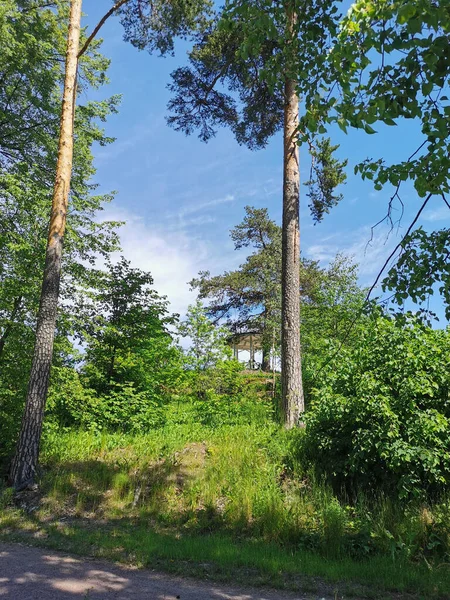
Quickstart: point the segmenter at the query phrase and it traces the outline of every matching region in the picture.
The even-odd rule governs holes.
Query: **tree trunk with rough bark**
[[[299,189],[300,185],[298,141],[299,109],[299,101],[296,89],[296,81],[288,77],[285,82],[284,131],[283,197],[282,246],[282,390],[284,419],[286,427],[291,428],[297,424],[301,415],[304,411],[304,399],[302,379],[300,335],[300,284],[299,280],[300,264],[299,203]]]
[[[76,88],[82,0],[71,0],[67,45],[63,95],[57,163],[44,273],[37,323],[36,338],[25,409],[18,441],[10,472],[10,483],[18,490],[23,489],[33,482],[37,468],[43,419],[51,367],[61,273],[61,262],[73,158],[73,129],[76,93]]]
[[[270,312],[268,308],[264,307],[263,313],[262,340],[261,348],[262,354],[262,360],[261,367],[262,371],[266,372],[270,371],[271,365],[270,354],[272,347],[272,332],[269,333],[270,328],[268,316],[269,316]]]
[[[271,368],[270,359],[270,348],[268,348],[264,345],[262,349],[262,362],[261,367],[262,371],[266,372],[270,372]]]
[[[114,372],[116,353],[116,348],[115,346],[111,348],[111,352],[112,351],[108,367],[107,376],[106,378],[109,386],[111,384]]]

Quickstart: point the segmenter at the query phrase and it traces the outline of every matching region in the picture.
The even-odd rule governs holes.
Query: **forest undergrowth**
[[[447,597],[450,592],[449,548],[450,530],[450,499],[443,497],[434,504],[419,501],[400,504],[385,494],[359,494],[351,498],[338,493],[299,462],[297,448],[303,431],[286,431],[273,422],[262,422],[260,405],[255,412],[253,422],[230,425],[225,421],[208,427],[194,421],[188,405],[176,403],[170,408],[169,424],[146,434],[129,434],[60,430],[48,427],[45,434],[39,492],[25,492],[14,507],[8,489],[3,491],[0,530],[3,539],[18,539],[75,552],[208,577],[235,578],[238,568],[241,580],[316,591],[321,588],[318,577],[341,593],[365,595],[392,592],[413,593],[425,597]],[[270,400],[266,401],[266,410],[270,411]]]
[[[116,377],[143,377],[142,391],[121,380],[105,385],[94,360],[78,371],[67,365],[55,368],[47,407],[37,487],[16,492],[5,486],[1,493],[0,536],[10,540],[21,540],[70,551],[193,575],[315,590],[337,590],[342,595],[410,594],[414,597],[448,598],[450,594],[450,498],[448,491],[450,456],[448,443],[449,331],[430,329],[411,317],[406,323],[374,316],[349,348],[327,344],[328,356],[339,347],[339,367],[323,362],[323,352],[304,362],[308,404],[303,426],[287,430],[280,423],[279,374],[245,369],[239,362],[221,357],[222,343],[199,307],[195,307],[192,331],[202,331],[211,344],[208,364],[199,366],[196,353],[186,357],[196,361],[183,370],[175,363],[171,346],[163,346],[160,356],[168,374],[160,371],[159,396],[145,382],[156,375],[127,353]],[[14,436],[2,449],[5,474]]]
[[[92,15],[81,22],[82,0],[1,0],[0,5],[0,471],[0,537],[189,575],[286,587],[330,597],[450,598],[450,230],[445,226],[450,188],[449,5],[447,1],[355,2],[345,17],[338,2],[226,2],[223,8],[209,0],[138,0],[116,2],[93,29]],[[147,188],[129,175],[155,168],[149,180],[160,182],[134,220],[111,221],[111,214],[133,215],[135,210],[103,211],[114,198],[106,170],[97,178],[98,149],[112,144],[116,135],[103,124],[119,111],[120,93],[107,97],[109,58],[101,53],[100,26],[116,15],[127,43],[162,56],[184,46],[186,58],[163,82],[157,70],[146,93],[141,68],[130,55],[116,88],[152,100],[135,111],[127,111],[119,132],[143,129],[139,140],[129,137],[126,168],[121,150],[109,153],[111,172],[127,175],[118,186],[124,200]],[[253,167],[225,156],[206,170],[194,145],[172,144],[171,160],[163,160],[166,141],[158,95],[153,88],[157,80],[169,89],[167,123],[206,142],[225,126],[240,145],[261,150],[283,131],[283,153],[267,161],[267,180],[255,187],[254,206],[243,206]],[[348,252],[359,252],[366,232],[377,274],[371,283]],[[298,227],[308,205],[312,225],[330,219],[343,201],[341,216],[312,237]],[[201,192],[177,169],[180,185],[172,186],[177,163],[201,176]],[[186,308],[182,288],[194,265],[202,268],[188,284],[198,298]],[[154,276],[167,270],[167,286],[173,298],[155,288]],[[352,153],[346,158],[333,140],[347,132]],[[382,246],[391,234],[399,236],[385,264]],[[243,208],[242,220],[230,229],[230,242],[224,243],[223,231]],[[136,244],[124,244],[130,256],[118,255],[130,231]],[[356,183],[354,176],[374,185],[374,193]],[[282,164],[283,192],[274,192]],[[300,173],[310,165],[310,179],[300,184]],[[402,127],[389,143],[387,128]],[[347,199],[340,191],[348,176]],[[270,216],[283,214],[281,225]]]

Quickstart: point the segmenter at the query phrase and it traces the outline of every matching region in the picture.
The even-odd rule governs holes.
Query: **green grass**
[[[274,425],[260,426],[240,425],[211,428],[188,424],[169,426],[144,435],[103,434],[47,431],[42,454],[41,497],[29,499],[31,514],[8,506],[8,491],[4,491],[0,505],[0,535],[7,540],[22,539],[54,548],[187,574],[313,591],[319,590],[376,597],[399,592],[425,598],[450,598],[450,570],[448,566],[449,506],[444,502],[435,507],[411,506],[405,511],[386,497],[371,503],[362,497],[352,506],[337,499],[329,488],[302,473],[301,465],[289,463],[289,445],[296,433],[287,433]]]
[[[287,549],[276,544],[255,540],[237,540],[220,533],[211,533],[201,535],[157,532],[149,525],[137,524],[126,519],[111,522],[106,525],[92,522],[43,523],[16,513],[10,512],[0,517],[0,536],[5,539],[30,542],[36,545],[153,568],[157,567],[170,572],[222,580],[314,591],[323,590],[368,597],[386,597],[388,592],[397,593],[408,592],[419,597],[448,598],[450,593],[449,573],[443,569],[431,569],[423,565],[413,565],[404,560],[394,561],[385,556],[377,556],[361,561],[346,559],[326,559],[308,551]]]

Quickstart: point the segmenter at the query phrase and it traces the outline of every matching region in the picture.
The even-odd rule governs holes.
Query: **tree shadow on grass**
[[[65,462],[54,466],[42,475],[40,490],[39,508],[51,512],[52,515],[107,516],[115,510],[138,509],[145,503],[161,506],[168,488],[181,476],[182,467],[169,460],[160,461],[137,468],[133,468],[123,464],[119,465],[98,460],[88,460],[86,461]],[[37,501],[29,491],[17,495],[17,504],[26,510],[34,509],[38,506],[30,507],[30,503]],[[190,477],[183,475],[186,481]]]
[[[148,462],[138,461],[135,456],[129,456],[124,452],[107,460],[99,459],[51,462],[44,466],[38,488],[18,493],[15,497],[16,505],[28,512],[39,514],[42,520],[47,520],[77,517],[108,520],[120,516],[138,518],[167,520],[169,514],[173,515],[173,524],[185,521],[187,517],[183,514],[187,507],[185,492],[190,486],[192,481],[198,478],[204,469],[207,451],[205,443],[191,443],[171,456]]]

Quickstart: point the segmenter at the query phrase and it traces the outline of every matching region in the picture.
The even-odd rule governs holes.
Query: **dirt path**
[[[97,561],[86,560],[47,550],[16,544],[0,543],[0,599],[10,600],[101,600],[105,599],[112,600],[289,600],[318,599],[322,600],[322,596],[301,595],[284,592],[234,588],[227,585],[211,584],[165,575],[151,571],[131,569]]]

